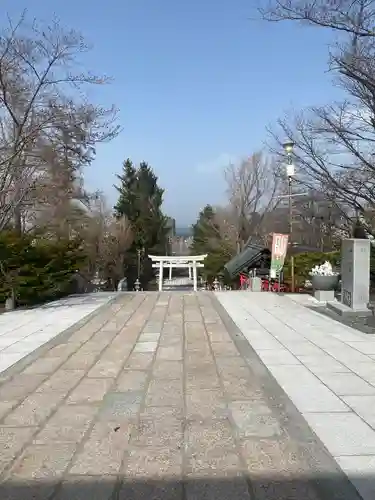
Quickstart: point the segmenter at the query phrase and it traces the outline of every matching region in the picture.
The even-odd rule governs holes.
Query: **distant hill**
[[[190,227],[185,227],[181,228],[176,228],[176,233],[175,231],[176,236],[187,237],[193,236],[192,235],[192,228]]]

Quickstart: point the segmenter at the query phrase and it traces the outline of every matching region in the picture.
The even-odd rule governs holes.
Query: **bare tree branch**
[[[359,37],[367,38],[375,36],[373,21],[375,14],[374,2],[370,0],[269,0],[265,6],[266,2],[260,1],[259,11],[263,18],[268,21],[277,22],[288,20],[298,21],[334,30]]]
[[[278,179],[276,166],[272,159],[267,158],[263,153],[258,152],[236,165],[231,165],[227,167],[225,174],[229,206],[229,210],[234,225],[237,229],[237,248],[239,252],[242,249],[245,243],[250,237],[256,238],[261,236],[261,228],[264,217],[277,202],[276,196],[280,185]]]
[[[85,95],[87,85],[103,85],[108,79],[89,73],[82,72],[82,62],[80,58],[89,48],[79,33],[65,30],[55,21],[45,26],[40,26],[35,22],[29,25],[25,13],[15,25],[9,19],[9,26],[0,35],[0,230],[11,223],[21,232],[21,220],[25,206],[30,206],[40,179],[45,177],[49,169],[50,153],[52,148],[55,153],[54,162],[64,169],[68,169],[72,175],[92,160],[95,154],[95,145],[112,138],[119,132],[115,124],[116,112],[114,108],[106,109],[90,104]]]

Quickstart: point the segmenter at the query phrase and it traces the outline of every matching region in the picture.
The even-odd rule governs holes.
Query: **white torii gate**
[[[148,255],[152,262],[153,262],[152,267],[159,268],[159,291],[162,291],[163,283],[163,273],[164,267],[169,268],[169,279],[173,278],[172,277],[172,268],[189,268],[189,277],[191,280],[191,269],[193,273],[193,285],[194,291],[197,291],[197,268],[202,268],[205,266],[202,262],[207,256],[207,254],[204,255],[190,256],[162,256]]]

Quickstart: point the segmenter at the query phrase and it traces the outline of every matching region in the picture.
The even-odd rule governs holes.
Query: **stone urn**
[[[312,286],[313,289],[317,291],[332,291],[336,289],[338,285],[339,277],[338,273],[333,275],[311,275],[310,279]]]

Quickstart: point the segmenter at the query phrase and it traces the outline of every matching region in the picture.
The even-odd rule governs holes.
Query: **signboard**
[[[288,246],[288,235],[285,234],[273,233],[271,262],[270,275],[271,278],[275,279],[282,269],[283,268]]]

